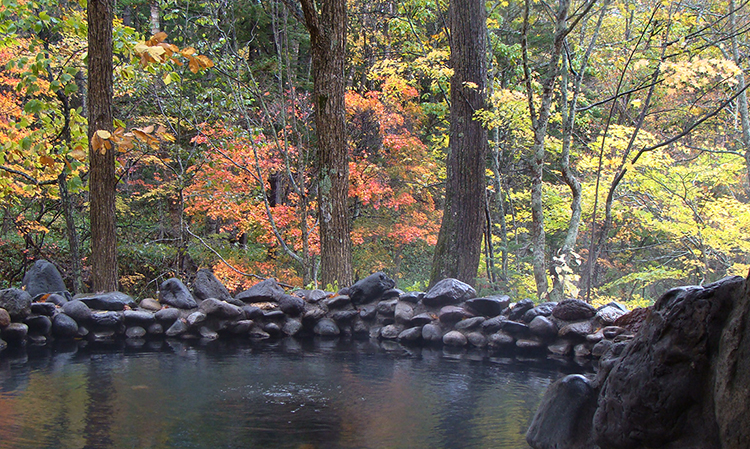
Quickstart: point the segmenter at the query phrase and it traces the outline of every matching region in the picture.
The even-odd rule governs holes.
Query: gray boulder
[[[425,295],[422,300],[423,304],[430,307],[438,307],[446,305],[454,305],[476,297],[476,292],[474,288],[467,284],[456,279],[450,278],[446,278],[436,283]]]
[[[189,290],[182,281],[176,278],[171,278],[166,280],[160,285],[159,298],[160,303],[169,305],[179,309],[192,309],[198,307],[198,304]]]
[[[79,327],[76,321],[65,313],[57,313],[52,320],[52,334],[57,337],[62,338],[74,338],[78,336]]]
[[[115,291],[113,292],[101,293],[79,297],[75,298],[86,304],[89,308],[97,310],[116,311],[123,311],[126,307],[131,308],[136,308],[137,306],[135,300],[125,293]]]
[[[32,299],[29,293],[23,290],[14,288],[10,288],[8,289],[0,290],[0,307],[7,311],[13,321],[21,321],[31,314],[31,307]]]
[[[750,430],[746,424],[750,406],[747,400],[747,389],[750,383],[748,371],[739,370],[740,365],[748,366],[747,347],[736,345],[748,339],[749,328],[741,328],[740,323],[747,322],[749,296],[745,280],[736,276],[702,287],[685,287],[670,290],[657,301],[639,331],[608,370],[600,372],[601,390],[593,424],[597,442],[603,447],[629,447],[696,448],[743,447],[750,437]],[[730,398],[721,391],[737,393],[738,399]]]
[[[45,315],[33,315],[26,318],[24,322],[28,327],[30,334],[43,335],[47,335],[51,332],[52,322],[49,316]]]
[[[558,303],[553,310],[552,315],[556,318],[566,321],[578,321],[592,318],[596,313],[596,309],[589,304],[581,300],[575,299],[567,299]]]
[[[395,281],[382,272],[378,272],[358,281],[349,288],[349,296],[353,304],[357,305],[370,303],[379,299],[383,296],[385,292],[395,287]]]
[[[243,310],[237,306],[213,297],[209,297],[202,301],[199,307],[199,310],[207,315],[209,315],[225,319],[232,319],[237,318],[244,314]]]
[[[235,298],[246,303],[271,302],[276,302],[284,293],[283,289],[274,278],[268,278],[254,285],[249,289],[238,294]]]
[[[517,303],[511,308],[510,313],[508,317],[510,320],[517,321],[521,320],[526,313],[534,308],[534,304],[533,300],[527,298],[522,300]]]
[[[86,304],[79,300],[75,300],[65,303],[62,307],[63,312],[70,317],[80,324],[87,323],[91,319],[92,311]]]
[[[15,344],[19,345],[24,344],[29,331],[29,327],[24,323],[13,322],[2,330],[2,339],[10,344]]]
[[[280,310],[287,315],[294,317],[300,316],[305,310],[305,303],[304,299],[296,296],[284,294],[278,298],[278,302]]]
[[[147,327],[155,322],[155,316],[153,312],[145,310],[124,310],[123,315],[124,321],[126,325],[134,325]]]
[[[468,342],[466,336],[462,333],[454,330],[446,333],[442,339],[443,343],[448,346],[461,347],[465,346]]]
[[[340,334],[340,330],[336,323],[332,319],[326,318],[322,318],[315,326],[313,332],[317,335],[326,337],[337,336]]]
[[[227,301],[233,298],[227,289],[218,279],[211,270],[203,268],[197,271],[195,279],[192,285],[194,297],[201,301],[210,298],[215,298],[221,301]]]
[[[558,332],[558,327],[553,321],[546,317],[540,315],[533,318],[529,324],[529,329],[532,334],[537,336],[543,339],[549,339],[557,336]]]
[[[569,375],[552,384],[545,393],[538,409],[526,434],[526,439],[529,445],[536,449],[593,449],[595,445],[592,440],[591,424],[594,411],[596,407],[597,394],[590,381],[582,375]]]
[[[25,273],[22,284],[26,292],[32,297],[47,293],[62,292],[67,290],[61,275],[55,266],[47,260],[37,260],[31,268]]]
[[[510,297],[506,295],[498,295],[479,298],[473,298],[466,301],[466,306],[477,315],[481,315],[487,317],[494,317],[500,315],[505,308],[507,308],[510,303]]]

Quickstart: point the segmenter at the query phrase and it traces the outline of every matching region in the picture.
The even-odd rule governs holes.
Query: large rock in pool
[[[283,289],[274,278],[268,278],[254,285],[249,289],[238,294],[235,299],[240,300],[246,303],[269,302],[277,302],[280,297],[285,294]]]
[[[526,434],[526,439],[530,446],[537,449],[560,449],[565,448],[592,449],[596,446],[592,442],[591,421],[596,405],[597,395],[589,380],[581,375],[568,375],[550,386],[544,395],[538,410]]]
[[[194,297],[200,300],[204,300],[208,298],[215,298],[221,301],[228,301],[233,298],[227,289],[216,277],[211,270],[203,268],[196,273],[196,277],[192,284]]]
[[[703,287],[697,286],[672,289],[663,295],[646,315],[639,330],[632,340],[612,343],[602,353],[596,380],[591,384],[598,389],[595,411],[592,419],[586,407],[576,407],[576,401],[562,394],[557,400],[543,400],[537,415],[552,417],[530,428],[528,441],[533,448],[580,449],[626,449],[647,448],[676,449],[680,448],[703,449],[745,448],[750,440],[750,428],[747,424],[750,408],[748,393],[750,389],[750,281],[734,276]],[[569,416],[577,417],[563,427],[564,434],[555,431],[557,422]],[[581,403],[587,403],[589,395],[581,385]],[[564,435],[576,435],[581,442],[566,439]]]
[[[457,304],[476,297],[476,292],[474,288],[467,284],[456,279],[446,278],[436,283],[425,295],[422,300],[424,305],[434,307]]]
[[[115,292],[100,293],[76,298],[90,307],[89,308],[97,310],[116,311],[123,311],[126,307],[131,308],[136,308],[137,305],[134,299],[125,293],[114,291]]]
[[[739,317],[750,311],[748,292],[743,278],[735,277],[702,287],[687,287],[672,289],[658,300],[636,336],[609,370],[600,372],[601,391],[593,423],[597,442],[603,447],[643,447],[696,448],[745,447],[750,439],[750,428],[747,424],[750,405],[747,400],[750,372],[738,370],[740,363],[747,367],[750,360],[736,357],[739,350],[747,353],[747,348],[733,345],[749,338],[750,328],[722,331],[734,309],[745,309],[735,315]],[[713,395],[722,385],[731,387],[742,399],[727,402],[735,407],[731,410],[717,405]],[[730,434],[745,434],[741,444],[722,444],[718,430],[723,428]],[[716,420],[722,415],[735,417],[724,422]],[[723,339],[723,333],[734,334],[735,338]],[[717,359],[716,354],[726,355],[730,360]],[[747,316],[738,320],[747,322]]]
[[[31,268],[25,273],[22,283],[25,290],[33,297],[40,294],[66,291],[67,289],[59,272],[53,264],[46,260],[37,260]]]
[[[160,287],[159,300],[162,304],[166,304],[179,309],[190,309],[198,307],[198,305],[193,296],[183,282],[176,278],[170,278],[163,282]]]
[[[21,321],[31,314],[31,307],[32,299],[29,293],[23,290],[14,288],[0,290],[0,308],[6,309],[13,321]]]
[[[352,303],[356,305],[369,303],[380,299],[386,291],[393,289],[395,286],[395,281],[382,272],[378,272],[358,281],[349,288],[349,296]]]
[[[52,334],[61,338],[74,338],[78,336],[79,327],[77,321],[64,313],[57,313],[52,320]]]

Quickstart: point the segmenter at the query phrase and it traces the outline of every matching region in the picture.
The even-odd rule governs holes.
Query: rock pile
[[[137,301],[124,293],[116,292],[71,297],[54,266],[46,261],[37,261],[24,279],[24,289],[7,289],[0,292],[0,327],[4,344],[44,343],[49,339],[75,338],[99,341],[166,337],[188,339],[215,339],[225,335],[257,339],[316,336],[348,336],[410,343],[525,351],[542,355],[549,353],[561,356],[598,357],[612,346],[633,338],[627,308],[614,302],[597,309],[582,301],[574,299],[536,305],[529,298],[513,303],[508,296],[479,297],[471,286],[454,279],[443,279],[427,292],[404,292],[395,288],[395,282],[382,273],[375,273],[336,293],[314,290],[297,290],[289,294],[273,279],[267,279],[233,297],[210,270],[200,270],[190,288],[177,278],[167,279],[160,286],[158,299],[147,298]]]

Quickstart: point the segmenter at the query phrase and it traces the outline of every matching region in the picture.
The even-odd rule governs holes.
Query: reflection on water
[[[407,349],[397,345],[384,348],[372,342],[321,340],[302,343],[289,339],[277,343],[258,345],[216,341],[204,346],[178,342],[157,343],[156,348],[127,349],[119,347],[99,348],[37,348],[0,354],[0,448],[439,448],[527,448],[523,435],[545,388],[562,374],[559,366],[460,352],[446,352],[441,348]]]

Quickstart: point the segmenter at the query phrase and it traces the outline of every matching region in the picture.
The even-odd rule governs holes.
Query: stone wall
[[[514,302],[507,296],[478,297],[473,287],[454,279],[445,279],[426,292],[402,292],[384,273],[376,273],[339,292],[308,290],[285,291],[274,279],[267,279],[234,296],[207,270],[200,270],[190,288],[176,278],[165,280],[160,286],[158,298],[135,299],[121,292],[70,296],[53,264],[38,260],[24,279],[24,288],[0,290],[0,327],[4,344],[43,344],[54,339],[83,339],[96,342],[117,339],[177,338],[186,339],[246,338],[259,340],[283,337],[338,336],[379,339],[417,345],[425,344],[524,352],[539,356],[552,355],[585,358],[598,357],[613,345],[633,338],[633,330],[639,321],[620,304],[612,303],[597,309],[582,301],[574,299],[536,305],[529,298]]]

